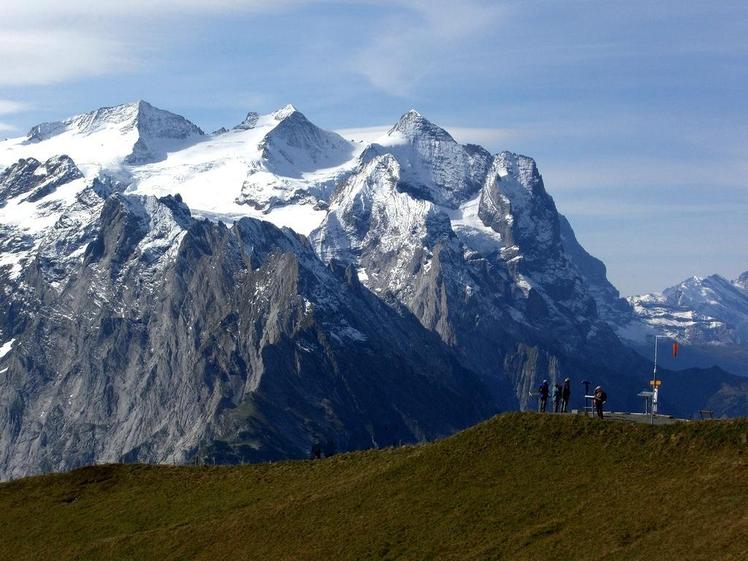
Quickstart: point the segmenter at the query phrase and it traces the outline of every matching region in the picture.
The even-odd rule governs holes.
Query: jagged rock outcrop
[[[243,130],[249,130],[255,128],[258,122],[260,115],[256,112],[248,112],[247,115],[243,121],[234,127],[234,129]],[[224,128],[223,132],[227,132]]]
[[[742,273],[734,282],[735,285],[744,290],[748,291],[748,271]]]
[[[63,155],[50,158],[43,164],[33,158],[19,160],[18,162],[0,173],[0,206],[5,206],[8,200],[22,195],[26,195],[20,202],[36,202],[51,194],[60,186],[83,177],[82,173],[68,156]]]

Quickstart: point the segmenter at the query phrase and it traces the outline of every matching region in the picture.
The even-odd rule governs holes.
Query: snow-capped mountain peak
[[[300,177],[303,173],[326,168],[333,168],[351,160],[354,150],[353,144],[336,133],[323,130],[312,123],[290,104],[272,113],[273,118],[279,123],[264,136],[260,144],[263,159],[270,170],[279,175],[290,177]]]
[[[59,122],[45,123],[32,127],[27,136],[29,141],[38,142],[48,139],[65,132],[72,132],[82,135],[87,135],[114,128],[124,133],[137,128],[141,135],[153,137],[177,139],[195,135],[199,136],[204,133],[197,127],[179,115],[157,108],[145,101],[139,100],[134,102],[108,107],[103,107],[94,111],[74,116]]]
[[[60,121],[42,123],[31,128],[26,136],[30,142],[41,142],[66,132],[74,132],[80,134],[91,134],[110,126],[118,126],[125,130],[133,129],[142,102],[138,101],[110,107],[103,107],[91,112],[80,114]]]
[[[287,104],[272,113],[273,118],[278,121],[281,121],[293,114],[298,112],[294,105],[290,104]]]
[[[401,116],[398,122],[391,128],[387,134],[390,137],[396,137],[400,135],[410,142],[418,138],[428,138],[443,142],[449,142],[456,143],[452,136],[445,130],[431,122],[413,108]]]
[[[456,142],[445,130],[430,122],[415,110],[410,110],[369,150],[365,151],[362,157],[372,157],[385,152],[394,155],[400,165],[401,171],[400,189],[418,198],[427,200],[454,209],[472,198],[480,189],[491,166],[492,155],[481,147],[470,145],[463,146]]]
[[[231,222],[244,216],[260,217],[281,226],[289,226],[306,235],[321,222],[325,212],[321,208],[342,176],[355,167],[357,155],[363,147],[346,141],[337,134],[320,129],[290,104],[273,112],[262,115],[250,111],[243,122],[229,131],[222,131],[169,155],[165,161],[132,168],[132,191],[160,196],[179,192],[196,215]]]
[[[0,167],[12,165],[20,159],[31,157],[41,161],[63,154],[70,156],[86,176],[93,179],[104,169],[119,169],[124,164],[137,165],[163,160],[167,154],[195,143],[204,137],[203,131],[185,118],[170,112],[159,109],[144,101],[137,101],[110,107],[103,107],[91,112],[78,115],[60,121],[43,123],[32,127],[27,136],[0,142]]]

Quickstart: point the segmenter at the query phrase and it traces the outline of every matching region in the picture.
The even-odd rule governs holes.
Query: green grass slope
[[[122,465],[86,468],[71,473],[30,478],[0,485],[0,559],[25,560],[109,559],[156,560],[389,560],[641,560],[748,560],[748,420],[704,422],[657,427],[598,421],[581,417],[507,413],[448,439],[427,445],[340,455],[327,460],[230,467],[185,467]]]

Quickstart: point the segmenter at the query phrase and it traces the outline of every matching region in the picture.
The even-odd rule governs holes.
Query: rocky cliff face
[[[738,287],[743,290],[748,291],[748,270],[740,275],[739,276],[734,282],[734,284]]]
[[[2,360],[0,383],[1,476],[5,477],[68,468],[96,461],[184,461],[197,455],[216,461],[262,460],[306,456],[315,442],[343,450],[433,438],[471,424],[495,410],[474,374],[458,364],[438,338],[411,317],[396,313],[359,285],[353,272],[323,266],[304,239],[264,222],[244,218],[231,227],[194,219],[179,198],[156,198],[113,194],[105,200],[79,265],[68,269],[65,282],[56,289],[44,281],[44,270],[58,264],[37,262],[23,274],[22,283],[36,288],[26,294],[24,327],[5,324],[14,334],[12,349]]]
[[[621,343],[611,327],[633,313],[606,278],[604,265],[586,252],[556,208],[533,159],[506,151],[494,156],[477,146],[464,146],[415,111],[409,112],[377,143],[362,147],[316,127],[291,105],[266,116],[251,113],[240,126],[208,136],[182,118],[139,102],[33,128],[29,137],[0,142],[0,336],[0,478],[64,469],[96,461],[250,461],[306,456],[314,446],[343,450],[415,441],[445,435],[500,410],[535,407],[530,394],[545,377],[552,382],[570,376],[575,381],[574,406],[581,406],[579,380],[605,384],[613,409],[636,408],[650,368],[648,361]],[[711,374],[719,383],[698,386],[731,395],[728,413],[741,412],[743,387],[726,374]],[[673,413],[688,415],[715,396],[706,394],[669,403]],[[681,397],[689,393],[687,382],[678,385]]]

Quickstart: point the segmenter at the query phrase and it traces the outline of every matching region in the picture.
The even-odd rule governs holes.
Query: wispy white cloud
[[[364,44],[353,57],[351,70],[362,75],[374,86],[389,93],[404,96],[409,94],[422,78],[443,67],[463,42],[492,29],[507,11],[500,3],[475,0],[456,2],[449,0],[393,0],[390,4],[399,5],[404,13],[389,19]]]
[[[28,103],[5,99],[0,99],[0,115],[11,115],[30,110],[32,108]],[[3,132],[17,130],[17,127],[8,123],[0,121],[0,132]]]
[[[17,23],[30,23],[42,21],[63,21],[82,18],[88,21],[111,17],[125,18],[130,20],[156,16],[171,16],[189,14],[217,14],[235,11],[245,11],[266,12],[308,3],[309,0],[141,0],[69,0],[62,2],[56,0],[4,0],[1,13],[5,21]]]
[[[391,129],[393,125],[379,125],[364,127],[345,128],[334,130],[339,134],[345,138],[356,142],[371,143],[375,142],[386,134]]]
[[[74,30],[52,29],[36,29],[34,30],[0,30],[0,56],[2,68],[0,75],[0,86],[17,86],[55,83],[68,79],[126,71],[134,67],[135,61],[128,52],[127,45],[107,37],[91,33],[81,33]]]
[[[165,24],[188,17],[205,14],[214,15],[229,12],[273,12],[304,3],[302,0],[158,0],[130,0],[126,2],[119,0],[4,0],[0,8],[0,87],[52,84],[85,77],[124,73],[147,64],[156,46],[163,48],[175,26]],[[140,28],[144,22],[152,29],[158,28],[158,33],[144,34]]]
[[[521,139],[527,137],[527,132],[517,128],[483,127],[445,126],[444,128],[459,142],[465,144],[469,143],[481,145],[491,150],[496,151],[509,148]]]
[[[4,99],[0,99],[0,115],[13,114],[29,110],[31,107],[28,103],[11,100]]]
[[[331,0],[130,0],[126,2],[119,0],[3,0],[0,11],[0,87],[58,83],[70,79],[126,72],[150,64],[153,47],[166,48],[180,27],[175,22],[194,21],[196,16],[215,16],[234,13],[241,14],[279,13],[308,5],[332,4]],[[486,0],[467,0],[460,2],[445,0],[357,0],[351,3],[386,8],[387,13],[373,30],[361,37],[358,46],[346,51],[340,51],[338,60],[328,61],[363,77],[376,87],[389,93],[406,94],[425,76],[444,67],[448,57],[454,57],[462,44],[491,29],[506,11],[500,4]],[[142,32],[145,25],[150,33]]]

